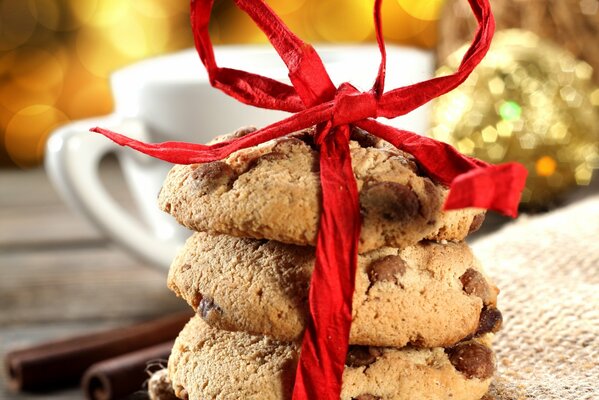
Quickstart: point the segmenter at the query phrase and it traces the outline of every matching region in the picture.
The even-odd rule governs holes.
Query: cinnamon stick
[[[15,391],[41,391],[78,384],[85,370],[95,363],[124,354],[169,341],[174,340],[191,316],[190,312],[184,312],[155,320],[117,329],[48,342],[27,348],[10,352],[5,357],[9,388]]]
[[[121,399],[141,389],[145,381],[149,379],[150,375],[147,371],[148,363],[157,362],[162,362],[162,367],[164,367],[173,346],[173,341],[157,345],[120,356],[94,364],[86,371],[82,379],[82,389],[87,399],[92,400],[112,400]]]

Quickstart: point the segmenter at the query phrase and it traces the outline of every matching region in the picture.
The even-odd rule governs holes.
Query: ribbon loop
[[[372,89],[378,99],[383,94],[384,90],[385,79],[386,73],[386,49],[383,35],[383,31],[381,19],[381,12],[382,0],[375,0],[374,9],[374,22],[377,42],[381,56],[381,59],[377,76],[374,84]]]
[[[306,106],[311,106],[333,99],[335,88],[319,56],[311,45],[304,42],[292,32],[263,0],[235,0],[236,5],[248,14],[265,34],[288,68],[291,82]]]
[[[299,112],[305,108],[304,104],[293,86],[256,74],[229,68],[222,68],[217,65],[208,29],[213,4],[214,0],[191,0],[190,11],[192,29],[194,36],[195,47],[208,74],[211,85],[243,103],[262,108],[273,109],[292,112]]]
[[[469,0],[471,8],[478,22],[478,26],[475,36],[458,69],[455,73],[392,90],[382,95],[379,105],[379,115],[388,118],[394,118],[408,113],[455,88],[465,81],[473,70],[481,61],[490,47],[495,28],[495,21],[488,0]]]
[[[332,99],[335,93],[335,88],[318,55],[312,46],[306,45],[302,55],[296,63],[289,66],[289,77],[300,97],[306,106],[313,106],[327,101]]]

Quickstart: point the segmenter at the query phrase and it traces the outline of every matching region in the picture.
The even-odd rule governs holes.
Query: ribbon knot
[[[351,322],[351,310],[361,218],[358,191],[352,168],[349,140],[349,124],[355,125],[413,155],[431,178],[450,187],[444,209],[476,207],[496,210],[515,217],[527,172],[522,165],[515,163],[492,165],[463,155],[447,144],[379,123],[374,117],[393,118],[404,114],[453,89],[463,82],[482,59],[489,48],[495,25],[488,0],[468,0],[478,22],[478,28],[473,41],[457,71],[453,74],[384,92],[386,56],[381,23],[381,0],[374,0],[374,16],[376,36],[381,56],[379,71],[371,91],[362,93],[347,82],[335,89],[320,58],[313,48],[294,35],[263,0],[235,0],[236,5],[247,13],[266,35],[287,66],[292,86],[254,73],[217,66],[208,28],[214,0],[192,0],[191,5],[191,19],[196,47],[213,86],[242,102],[258,107],[293,112],[290,117],[239,138],[210,145],[179,142],[144,143],[101,128],[92,129],[120,144],[169,162],[181,164],[203,163],[221,160],[236,151],[263,143],[312,126],[317,125],[316,140],[320,147],[320,178],[322,190],[322,207],[316,249],[316,262],[310,285],[309,300],[310,315],[304,335],[293,395],[293,400],[339,400]]]
[[[377,116],[378,101],[375,95],[372,91],[366,92],[361,92],[351,84],[346,82],[340,85],[336,93],[334,101],[332,123],[333,127],[350,124],[369,118],[373,118]]]

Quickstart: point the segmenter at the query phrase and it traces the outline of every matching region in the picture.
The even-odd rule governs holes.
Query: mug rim
[[[208,84],[208,75],[194,48],[189,48],[184,50],[144,59],[113,72],[110,77],[110,85],[116,113],[128,117],[138,116],[139,95],[150,87],[171,87],[175,90],[186,85],[201,85]],[[313,46],[323,59],[333,81],[339,85],[342,81],[349,81],[357,87],[363,89],[374,82],[380,59],[378,46],[374,43],[362,44],[322,44]],[[240,68],[289,83],[288,72],[283,62],[273,48],[267,44],[253,44],[251,45],[219,45],[214,48],[219,65],[234,68]],[[399,81],[392,76],[397,73],[427,76],[431,76],[434,71],[434,58],[432,50],[400,45],[388,45],[387,50],[388,64],[401,63],[402,70],[389,68],[387,72],[387,82]],[[261,61],[256,61],[255,55],[262,55]],[[345,79],[338,79],[339,75],[347,75]],[[264,66],[265,58],[270,64]],[[401,62],[409,58],[410,63]]]
[[[182,82],[197,81],[202,82],[207,79],[207,74],[194,48],[186,49],[157,56],[146,58],[112,72],[110,76],[111,84],[118,84],[120,80],[134,80],[142,82]],[[254,59],[248,59],[244,56],[262,56],[273,63],[266,66],[269,70],[278,69],[287,73],[286,67],[274,49],[269,44],[256,44],[244,45],[228,44],[214,47],[216,57],[219,65],[234,68],[243,68],[249,72],[262,73],[256,67],[264,65],[262,61],[258,62]],[[361,53],[369,53],[374,51],[378,58],[378,45],[369,43],[363,44],[322,44],[314,46],[327,68],[343,62],[359,63],[363,65],[367,63]],[[407,56],[414,57],[428,57],[432,55],[432,51],[411,46],[393,45],[387,45],[387,52],[388,64],[396,59],[401,52],[401,57]],[[169,64],[181,66],[181,61],[188,63],[183,69],[175,69],[171,75],[165,74],[163,68]],[[142,74],[141,71],[162,72],[161,74]]]

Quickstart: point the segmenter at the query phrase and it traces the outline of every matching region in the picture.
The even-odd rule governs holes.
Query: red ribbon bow
[[[159,144],[147,144],[101,128],[92,129],[116,142],[165,161],[182,164],[201,163],[219,160],[238,150],[252,146],[316,125],[315,141],[320,148],[320,173],[322,189],[322,209],[316,251],[316,263],[310,285],[309,298],[309,319],[304,336],[292,399],[339,399],[349,335],[360,224],[358,193],[352,169],[349,148],[350,124],[355,125],[389,142],[398,148],[413,155],[432,178],[451,187],[444,207],[448,210],[467,207],[493,209],[514,217],[527,174],[522,165],[515,163],[493,165],[462,155],[449,145],[376,122],[375,117],[393,118],[407,113],[454,88],[464,81],[484,56],[489,48],[495,25],[488,0],[468,0],[479,24],[475,37],[458,70],[453,74],[384,92],[386,57],[380,14],[382,0],[375,0],[374,20],[381,61],[377,77],[370,92],[360,92],[347,82],[335,88],[320,58],[313,48],[293,34],[263,0],[235,0],[236,5],[246,12],[266,35],[287,66],[292,86],[258,75],[239,70],[218,67],[207,28],[214,0],[191,0],[191,19],[197,51],[207,70],[212,85],[240,101],[257,107],[294,112],[292,116],[242,137],[210,146],[180,142],[166,142]]]

